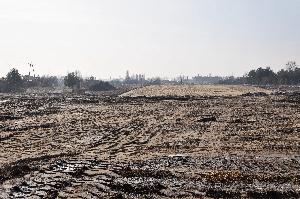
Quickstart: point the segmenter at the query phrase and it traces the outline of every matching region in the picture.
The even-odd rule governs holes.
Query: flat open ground
[[[0,198],[119,198],[294,198],[300,198],[300,92],[273,92],[269,90],[250,87],[208,86],[156,86],[134,90],[117,97],[93,95],[50,94],[26,95],[1,95],[0,100]]]

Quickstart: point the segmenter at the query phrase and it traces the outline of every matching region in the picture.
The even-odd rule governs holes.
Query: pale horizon
[[[83,76],[94,76],[100,79],[104,79],[124,77],[126,70],[136,74],[144,74],[148,77],[154,77],[158,76],[172,78],[182,74],[190,77],[198,75],[241,76],[251,69],[270,66],[274,71],[278,71],[289,61],[300,62],[300,1],[294,0],[283,1],[278,0],[150,0],[63,0],[0,0],[0,23],[1,27],[0,36],[0,77],[4,76],[12,68],[17,68],[23,74],[27,74],[29,70],[28,61],[35,65],[36,75],[64,75],[68,72],[79,70]]]

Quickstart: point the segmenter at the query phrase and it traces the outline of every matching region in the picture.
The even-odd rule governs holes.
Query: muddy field
[[[1,95],[0,100],[0,198],[300,198],[300,93],[296,91],[283,91],[277,92],[263,89],[235,88],[234,94],[227,94],[218,86],[213,95],[199,93],[207,92],[207,88],[178,88],[174,90],[187,90],[184,94],[148,95],[149,91],[136,90],[120,96],[58,94],[18,95]]]

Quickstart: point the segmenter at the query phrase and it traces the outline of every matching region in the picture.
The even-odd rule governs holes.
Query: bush
[[[40,85],[42,87],[57,87],[58,85],[58,78],[55,76],[44,76],[39,79]]]
[[[89,87],[89,90],[94,91],[104,91],[115,90],[115,87],[110,84],[110,83],[102,81],[100,81],[94,84]]]

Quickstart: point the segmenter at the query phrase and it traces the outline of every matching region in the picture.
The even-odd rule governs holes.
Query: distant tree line
[[[224,84],[243,84],[264,85],[300,85],[300,69],[296,63],[297,62],[291,61],[286,64],[286,65],[284,69],[282,69],[276,73],[269,67],[264,68],[260,67],[256,69],[250,71],[245,75],[242,77],[234,78],[236,77],[229,77],[220,81],[219,83]]]
[[[57,87],[58,85],[58,78],[54,76],[50,76],[34,77],[28,75],[22,76],[17,69],[13,68],[7,73],[6,77],[2,78],[0,78],[0,92],[19,92],[23,91],[28,88],[39,87],[43,87],[41,88],[48,87]]]
[[[73,91],[79,90],[82,89],[86,89],[92,91],[106,91],[113,90],[116,88],[108,82],[98,80],[97,81],[95,77],[91,77],[84,79],[81,76],[79,71],[75,71],[75,72],[68,73],[67,76],[64,77],[64,85],[68,87],[73,89]]]
[[[20,92],[24,91],[28,88],[39,88],[37,87],[43,88],[47,87],[48,88],[55,88],[59,86],[59,82],[63,82],[64,86],[71,88],[74,92],[81,89],[93,91],[106,91],[116,89],[109,82],[105,82],[100,80],[97,80],[93,77],[88,78],[84,79],[81,76],[79,71],[71,72],[69,73],[62,79],[55,76],[49,76],[35,77],[28,75],[22,76],[17,69],[13,68],[7,73],[6,77],[0,79],[0,92]]]
[[[198,75],[192,78],[191,83],[198,84],[216,84],[223,79],[222,77],[218,76],[210,76],[212,75],[206,76],[200,76],[198,73]]]
[[[135,85],[155,85],[166,84],[165,80],[161,80],[160,78],[154,78],[145,80],[144,76],[138,74],[135,79],[129,78],[129,73],[124,81],[120,80],[113,80],[108,82],[97,80],[93,77],[83,79],[79,71],[71,72],[67,74],[64,78],[59,78],[55,76],[51,76],[33,77],[29,75],[22,76],[17,69],[13,68],[7,73],[6,77],[0,79],[0,92],[19,92],[28,88],[41,87],[49,87],[54,88],[59,86],[60,82],[74,91],[82,89],[93,91],[103,91],[114,90],[116,86],[124,86],[132,84]],[[265,85],[300,85],[300,67],[293,61],[291,61],[286,64],[285,68],[275,73],[270,67],[263,68],[261,67],[252,70],[242,77],[229,77],[221,79],[218,83],[225,84],[242,84]],[[216,82],[221,77],[203,77],[197,76],[191,80],[199,82],[201,80]]]

